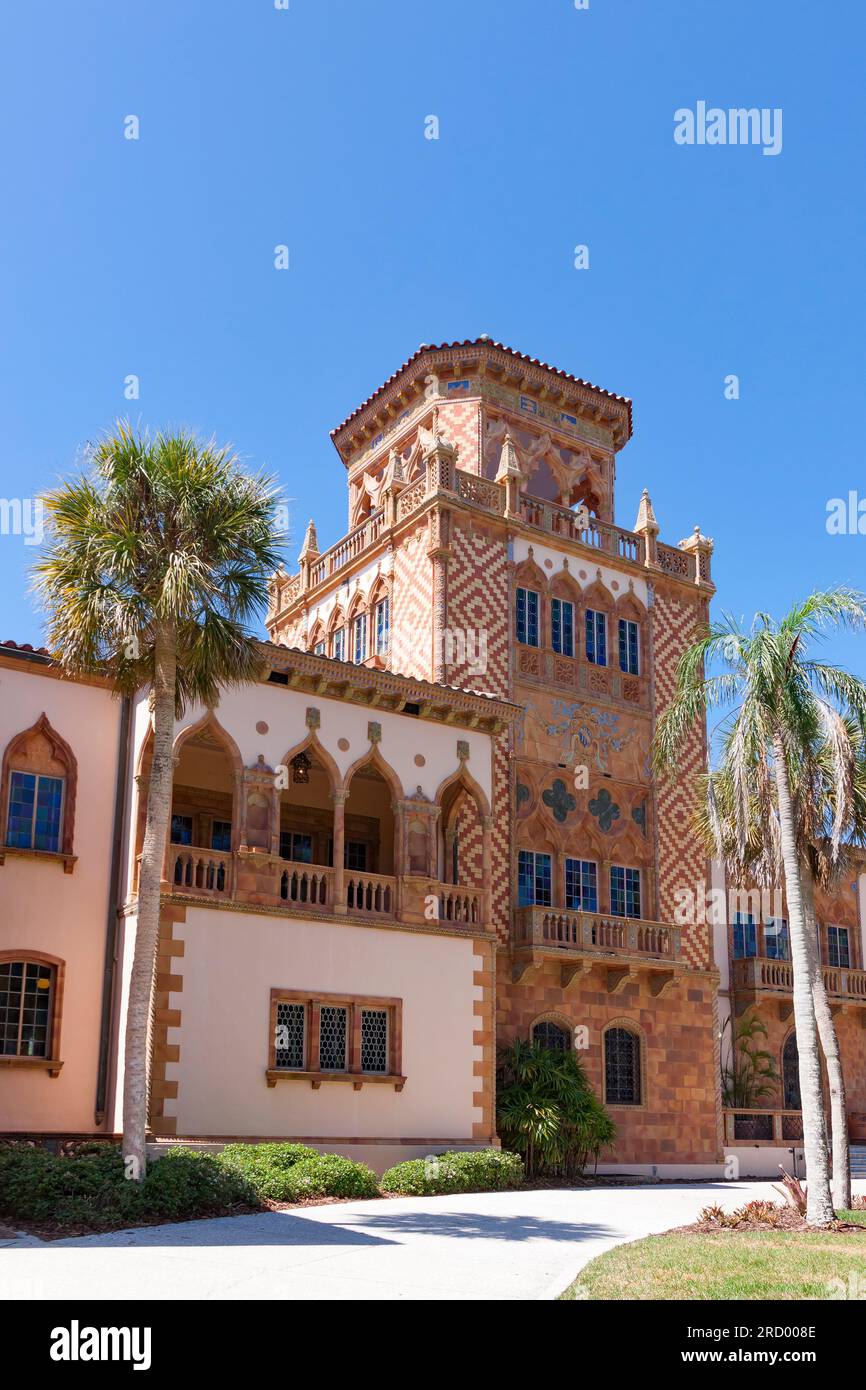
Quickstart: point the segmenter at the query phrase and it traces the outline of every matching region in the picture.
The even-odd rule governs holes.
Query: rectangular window
[[[324,1005],[320,1007],[319,1056],[321,1070],[344,1071],[347,1066],[347,1008],[343,1006]]]
[[[552,878],[551,855],[522,850],[518,854],[518,900],[519,906],[535,905],[550,906],[552,902]]]
[[[641,886],[639,869],[613,865],[610,872],[611,915],[632,918],[641,918]]]
[[[306,1009],[305,1004],[280,1001],[276,1006],[275,1067],[283,1069],[303,1070],[305,1059]]]
[[[405,1079],[401,1074],[402,999],[370,996],[311,995],[303,991],[272,989],[270,997],[270,1039],[267,1083],[272,1084],[293,1072],[305,1078],[320,1072],[324,1081],[337,1074],[359,1078],[356,1089],[361,1089],[361,1077],[371,1080],[386,1079],[400,1089]]]
[[[308,834],[289,831],[280,831],[280,857],[298,863],[304,863],[308,864],[313,862],[313,844],[312,835]]]
[[[574,605],[570,602],[554,598],[551,602],[551,640],[553,651],[568,657],[574,657]]]
[[[193,845],[193,820],[192,816],[173,814],[171,821],[171,842],[178,845]]]
[[[771,959],[790,960],[790,949],[788,923],[784,918],[769,918],[764,925],[764,936],[766,956]]]
[[[217,851],[227,853],[231,851],[231,822],[216,820],[212,822],[211,848]]]
[[[355,664],[361,664],[366,660],[367,650],[367,619],[366,614],[362,614],[355,618],[353,625],[353,660]]]
[[[345,629],[341,628],[335,631],[332,636],[332,657],[337,660],[341,661],[345,659]]]
[[[36,774],[12,771],[10,781],[7,832],[7,846],[58,853],[60,849],[64,779]]]
[[[598,908],[597,875],[597,866],[595,862],[566,858],[565,863],[565,905],[568,910],[576,911],[597,912]]]
[[[361,1009],[361,1072],[388,1074],[388,1012],[384,1009]]]
[[[389,649],[390,633],[390,607],[389,598],[385,597],[377,604],[375,611],[376,633],[376,654],[383,657],[387,655]]]
[[[325,649],[326,645],[324,641],[320,641],[314,645],[314,654],[318,656],[325,656]]]
[[[828,925],[827,931],[828,937],[828,962],[831,967],[850,969],[849,937],[848,929],[838,926]]]
[[[368,867],[367,858],[367,843],[348,839],[345,843],[344,860],[344,866],[355,871],[366,871]]]
[[[603,612],[587,609],[585,617],[586,658],[589,662],[602,666],[607,666],[607,651],[606,616]]]
[[[639,675],[638,625],[635,621],[620,619],[618,625],[619,658],[620,670],[625,673],[633,675]]]
[[[516,640],[522,644],[539,647],[539,592],[523,588],[518,588],[516,594]]]
[[[12,961],[0,963],[0,1055],[49,1058],[50,1029],[54,974],[52,967],[33,962]]]
[[[752,914],[746,914],[737,912],[734,917],[733,928],[733,954],[735,959],[757,957],[757,933],[755,919]]]

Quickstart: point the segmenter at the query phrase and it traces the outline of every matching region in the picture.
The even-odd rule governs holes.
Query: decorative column
[[[491,836],[493,821],[492,815],[485,815],[481,817],[482,829],[482,886],[483,922],[485,926],[490,926],[492,922],[492,889]]]
[[[345,914],[347,910],[344,862],[345,854],[345,804],[349,794],[348,789],[342,788],[330,793],[334,808],[333,817],[333,866],[334,898],[333,909],[335,913]]]
[[[445,645],[448,645],[448,563],[451,553],[449,544],[450,530],[450,519],[448,510],[436,507],[430,514],[430,543],[427,553],[432,562],[433,600],[433,680],[438,683],[447,684],[448,652]]]

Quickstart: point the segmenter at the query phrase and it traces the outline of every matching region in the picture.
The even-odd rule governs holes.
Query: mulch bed
[[[866,1226],[839,1220],[835,1220],[827,1227],[820,1228],[809,1225],[801,1214],[792,1208],[782,1210],[776,1222],[765,1222],[744,1220],[738,1223],[736,1227],[726,1226],[714,1221],[700,1221],[681,1227],[673,1228],[672,1234],[706,1234],[735,1237],[740,1234],[761,1233],[777,1230],[795,1233],[804,1233],[821,1231],[866,1236]]]

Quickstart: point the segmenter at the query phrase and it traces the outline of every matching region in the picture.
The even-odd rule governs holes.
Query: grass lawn
[[[668,1233],[619,1246],[590,1262],[560,1299],[637,1300],[828,1299],[834,1279],[847,1283],[850,1275],[866,1281],[866,1233],[764,1231],[722,1231],[716,1234]],[[866,1210],[839,1214],[846,1220],[866,1227]]]

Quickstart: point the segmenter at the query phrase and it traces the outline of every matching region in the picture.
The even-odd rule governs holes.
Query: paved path
[[[167,1225],[0,1249],[0,1299],[115,1299],[518,1300],[555,1298],[590,1259],[617,1244],[691,1222],[702,1206],[716,1201],[731,1209],[754,1197],[771,1195],[769,1183],[743,1182],[515,1192],[360,1202]]]

